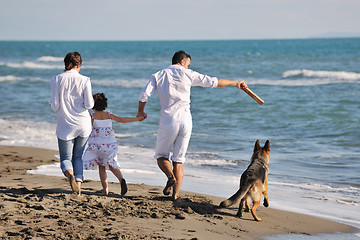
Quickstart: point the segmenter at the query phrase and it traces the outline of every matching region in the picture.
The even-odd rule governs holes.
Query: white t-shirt
[[[153,95],[156,89],[160,100],[161,110],[161,115],[160,124],[165,124],[175,120],[174,117],[179,110],[185,110],[190,109],[190,94],[191,86],[211,87],[214,88],[218,86],[218,78],[207,76],[178,65],[172,65],[167,68],[160,71],[152,75],[148,83],[139,96],[139,101],[143,102],[147,102],[149,97]]]
[[[80,74],[75,70],[69,70],[52,78],[50,83],[51,89],[51,99],[48,101],[51,107],[57,114],[57,126],[56,133],[57,137],[63,140],[70,140],[79,136],[82,137],[88,137],[92,131],[91,118],[87,110],[92,108],[94,104],[92,93],[90,78],[87,77]]]

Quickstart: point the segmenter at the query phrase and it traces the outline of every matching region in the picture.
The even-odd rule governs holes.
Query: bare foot
[[[103,195],[108,195],[109,194],[107,189],[105,189],[107,190],[104,189],[96,191],[96,193]]]
[[[172,201],[173,199],[174,201],[178,199],[179,199],[179,193],[173,193],[172,197]]]
[[[124,196],[127,192],[128,191],[126,181],[124,178],[121,180],[121,196]]]
[[[69,182],[72,190],[74,194],[75,194],[79,195],[80,193],[79,189],[74,176],[75,175],[71,174],[69,176]]]
[[[163,194],[165,195],[169,195],[171,192],[171,188],[175,185],[176,181],[174,177],[170,177],[168,180],[166,185],[164,189],[163,190]]]

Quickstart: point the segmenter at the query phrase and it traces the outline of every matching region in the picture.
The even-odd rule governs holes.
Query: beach
[[[163,186],[153,186],[142,184],[128,184],[129,190],[125,197],[120,197],[120,185],[116,183],[109,183],[110,194],[106,197],[95,192],[101,188],[101,184],[97,181],[87,180],[82,184],[82,196],[72,194],[67,179],[62,177],[28,174],[28,170],[36,169],[38,165],[52,164],[58,161],[54,156],[58,154],[58,151],[30,147],[8,146],[0,146],[0,162],[2,166],[0,173],[0,207],[2,211],[0,218],[0,239],[30,239],[34,238],[49,239],[250,239],[264,239],[268,236],[282,234],[298,234],[306,236],[318,233],[352,233],[359,230],[348,225],[301,214],[269,208],[259,207],[257,213],[263,222],[255,222],[250,213],[244,213],[243,219],[235,218],[237,206],[226,209],[216,208],[224,198],[184,191],[182,191],[180,200],[174,201],[162,194]]]
[[[2,160],[9,162],[1,167],[3,206],[0,237],[22,239],[29,232],[29,238],[97,238],[111,238],[120,233],[129,239],[146,238],[199,239],[224,238],[278,240],[359,239],[360,178],[359,173],[360,133],[358,125],[360,117],[360,103],[359,38],[337,39],[220,40],[214,41],[37,41],[0,41],[0,93],[6,97],[0,108],[0,145],[4,146]],[[123,174],[129,185],[129,191],[125,198],[120,198],[118,180],[109,172],[110,191],[114,193],[107,197],[95,194],[101,187],[97,170],[84,171],[83,195],[79,197],[71,195],[69,185],[60,170],[56,134],[56,113],[49,108],[50,79],[63,71],[65,53],[78,50],[83,56],[82,74],[91,78],[92,93],[104,92],[109,99],[108,110],[123,118],[136,116],[138,108],[138,96],[153,73],[170,65],[173,53],[181,48],[192,55],[191,69],[204,74],[232,80],[245,80],[250,89],[266,102],[261,106],[241,90],[234,88],[211,88],[191,87],[191,107],[193,129],[184,167],[182,201],[174,203],[161,194],[167,178],[158,168],[154,154],[160,112],[158,96],[153,96],[145,106],[148,117],[145,121],[127,124],[113,123],[119,149],[118,158]],[[257,138],[262,146],[268,139],[271,144],[268,185],[270,202],[269,208],[259,207],[257,214],[264,222],[256,224],[249,213],[244,213],[244,219],[235,219],[236,205],[228,209],[216,209],[217,205],[238,190],[240,176],[248,166]],[[347,233],[332,226],[334,222],[357,228],[355,233]],[[324,224],[319,218],[331,221]],[[15,149],[10,154],[6,149]]]

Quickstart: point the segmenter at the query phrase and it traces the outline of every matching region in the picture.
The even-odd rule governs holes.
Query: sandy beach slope
[[[26,171],[44,164],[51,164],[57,161],[54,156],[56,151],[34,148],[7,146],[0,146],[0,239],[29,239],[33,238],[50,239],[261,239],[265,236],[276,234],[304,234],[342,232],[354,232],[355,228],[342,224],[309,216],[269,208],[259,207],[257,213],[262,218],[263,222],[255,222],[250,213],[245,213],[242,219],[235,218],[236,207],[227,209],[217,209],[218,204],[224,199],[216,197],[182,191],[180,199],[174,202],[162,195],[162,187],[145,185],[132,184],[128,185],[129,190],[125,198],[119,196],[120,184],[110,183],[110,196],[102,196],[94,192],[101,188],[100,183],[96,181],[86,181],[83,185],[83,192],[82,196],[73,195],[66,178],[40,175],[27,174]]]

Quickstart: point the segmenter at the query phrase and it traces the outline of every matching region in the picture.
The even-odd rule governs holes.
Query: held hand
[[[138,119],[138,121],[143,121],[145,118],[145,116],[141,116],[137,117]]]
[[[142,121],[147,118],[147,114],[143,112],[139,112],[137,115],[137,117],[141,117],[143,119],[139,120]]]

